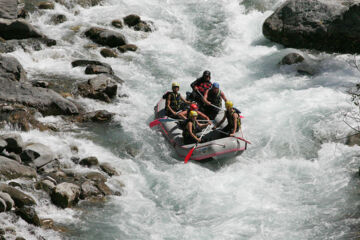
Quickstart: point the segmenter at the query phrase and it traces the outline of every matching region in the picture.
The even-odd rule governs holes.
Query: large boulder
[[[7,40],[10,39],[15,39],[36,38],[47,38],[42,34],[30,24],[24,20],[22,19],[11,20],[5,19],[0,19],[0,37]]]
[[[101,74],[94,78],[90,79],[86,82],[85,82],[78,84],[78,89],[81,96],[96,99],[107,102],[111,102],[111,98],[115,97],[117,92],[117,84],[114,79],[111,75]]]
[[[85,32],[85,36],[92,40],[94,42],[98,44],[107,46],[112,47],[117,47],[123,45],[127,43],[126,39],[124,35],[118,32],[101,28],[96,27],[92,27]]]
[[[141,20],[140,16],[139,16],[135,14],[131,14],[123,18],[125,24],[129,27],[131,27],[135,29],[133,30],[139,31],[150,32],[152,31],[151,27],[149,23]]]
[[[2,86],[0,89],[0,101],[3,101],[13,103],[20,103],[27,106],[35,108],[45,115],[68,115],[77,114],[79,111],[75,104],[68,100],[62,97],[61,95],[50,89],[39,88],[31,86],[30,84],[11,81],[12,80],[4,79],[0,78],[0,85]]]
[[[110,74],[110,75],[114,74],[114,73],[111,67],[109,67],[98,65],[88,65],[85,70],[85,74]]]
[[[56,205],[62,208],[65,208],[70,207],[76,204],[79,200],[80,194],[81,192],[80,187],[72,183],[64,182],[56,186],[55,190],[52,192],[51,197],[52,202]]]
[[[86,66],[84,67],[91,65],[96,65],[103,66],[108,68],[112,68],[111,67],[109,64],[105,63],[95,60],[76,60],[71,63],[72,65],[72,67],[79,67],[79,66],[83,67]]]
[[[7,79],[14,81],[25,81],[27,80],[26,75],[26,73],[22,66],[16,58],[10,56],[0,55],[0,78]]]
[[[6,202],[2,199],[0,197],[0,213],[3,212],[5,212],[7,207],[7,206]]]
[[[36,205],[36,203],[34,199],[30,196],[15,188],[5,184],[0,183],[0,191],[9,194],[15,203],[15,206],[19,208],[25,206],[29,206]]]
[[[110,163],[104,162],[106,163],[101,163],[100,166],[101,169],[110,176],[119,176],[119,174],[116,169],[112,166],[111,167]]]
[[[35,178],[37,175],[36,171],[33,168],[27,167],[13,160],[0,156],[0,178],[7,180],[9,180],[19,178]]]
[[[81,199],[85,199],[87,198],[101,195],[102,197],[102,194],[99,189],[95,186],[95,182],[88,180],[83,183],[82,182],[81,189],[81,193],[80,197]]]
[[[7,144],[5,148],[9,153],[12,152],[16,153],[17,154],[21,153],[24,147],[24,144],[22,138],[19,134],[15,133],[9,133],[11,134],[6,134],[1,136],[1,139],[5,140]]]
[[[12,19],[16,19],[17,17],[17,6],[18,4],[17,0],[0,0],[0,18]]]
[[[80,160],[79,164],[83,166],[91,167],[93,166],[97,166],[99,163],[97,158],[93,156],[89,157],[87,157]]]
[[[360,2],[353,0],[326,1],[316,0],[288,0],[283,4],[269,17],[265,21],[263,25],[263,35],[272,41],[282,44],[287,47],[316,49],[323,51],[349,53],[360,53],[360,20],[359,16],[360,8]]]
[[[34,143],[27,145],[25,149],[23,151],[20,156],[23,162],[32,162],[38,169],[54,160],[54,154],[51,149],[46,146],[46,145],[39,143]]]
[[[28,223],[36,226],[40,226],[40,220],[34,208],[28,206],[24,206],[20,208],[17,208],[15,212],[15,213]]]
[[[111,121],[111,120],[114,115],[114,113],[111,113],[105,110],[100,110],[96,111],[83,114],[79,114],[78,116],[75,116],[73,120],[77,122],[83,123],[84,122],[95,122],[102,123]]]
[[[13,200],[9,194],[4,192],[0,192],[0,199],[2,199],[6,204],[6,211],[10,211],[15,205],[14,201]]]

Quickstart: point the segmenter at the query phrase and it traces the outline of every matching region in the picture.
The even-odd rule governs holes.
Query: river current
[[[54,10],[31,13],[29,21],[50,37],[58,41],[58,45],[39,51],[25,51],[20,49],[10,54],[18,58],[31,78],[59,81],[72,91],[73,84],[87,79],[83,68],[72,68],[70,62],[76,59],[94,59],[109,63],[117,75],[125,81],[120,94],[128,94],[127,98],[118,98],[111,104],[85,99],[81,100],[89,110],[105,109],[117,114],[110,125],[95,125],[69,126],[60,133],[33,132],[21,133],[25,140],[36,140],[48,145],[66,161],[72,156],[69,145],[79,146],[79,156],[97,156],[101,162],[111,162],[122,174],[111,179],[109,185],[122,190],[122,196],[111,197],[107,202],[95,205],[83,203],[82,209],[60,210],[53,207],[37,207],[41,217],[50,217],[71,229],[64,235],[68,239],[233,239],[284,239],[357,239],[359,235],[360,218],[358,205],[360,205],[358,172],[360,147],[348,147],[343,138],[352,131],[344,122],[344,113],[355,109],[346,90],[356,82],[360,73],[348,63],[354,56],[305,52],[316,64],[317,73],[313,76],[300,75],[291,67],[279,67],[278,62],[288,53],[301,50],[289,49],[266,40],[262,34],[262,22],[284,1],[264,0],[105,0],[102,5],[89,8],[76,7],[68,9],[57,3]],[[189,163],[185,165],[177,157],[160,133],[147,127],[153,117],[153,107],[173,81],[180,82],[182,94],[190,90],[189,84],[205,70],[212,71],[212,78],[243,113],[243,133],[252,143],[241,156],[226,161],[203,164]],[[140,49],[136,52],[128,52],[117,58],[103,58],[97,49],[83,47],[91,42],[80,34],[92,26],[111,28],[111,21],[133,13],[138,14],[145,20],[153,21],[156,29],[153,33],[136,32],[126,27],[120,31]],[[69,20],[59,25],[51,25],[50,18],[55,12],[65,14]],[[57,117],[46,117],[39,120],[61,125],[63,120]]]

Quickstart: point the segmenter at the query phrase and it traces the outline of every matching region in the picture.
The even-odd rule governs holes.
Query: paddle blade
[[[244,118],[244,116],[240,115],[240,118]]]
[[[196,146],[194,146],[189,152],[186,156],[184,160],[185,165],[186,164],[190,158]]]
[[[156,120],[155,120],[151,122],[150,121],[149,127],[151,128],[161,123],[160,122],[157,118]]]
[[[234,137],[245,142],[249,144],[251,144],[251,142],[243,138],[239,137],[233,136]]]

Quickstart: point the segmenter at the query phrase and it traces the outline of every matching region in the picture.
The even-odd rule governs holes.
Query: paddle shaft
[[[200,139],[200,141],[196,143],[192,149],[191,149],[185,158],[184,163],[186,164],[190,158],[193,152],[194,151],[201,140],[203,136],[207,130],[211,125],[208,125],[201,135],[199,139]]]
[[[210,103],[210,107],[211,106],[220,110],[225,111],[225,110],[217,106]],[[197,93],[203,98],[205,97],[196,89]]]
[[[235,136],[230,136],[236,138],[250,144],[252,143],[247,140],[243,138]],[[220,130],[216,129],[214,130],[224,134],[229,135],[230,135],[230,134]]]

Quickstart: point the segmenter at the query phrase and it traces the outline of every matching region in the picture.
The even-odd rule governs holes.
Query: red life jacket
[[[199,92],[203,94],[204,96],[205,91],[211,88],[212,87],[212,83],[210,81],[206,81],[201,83],[197,86],[199,91]]]

